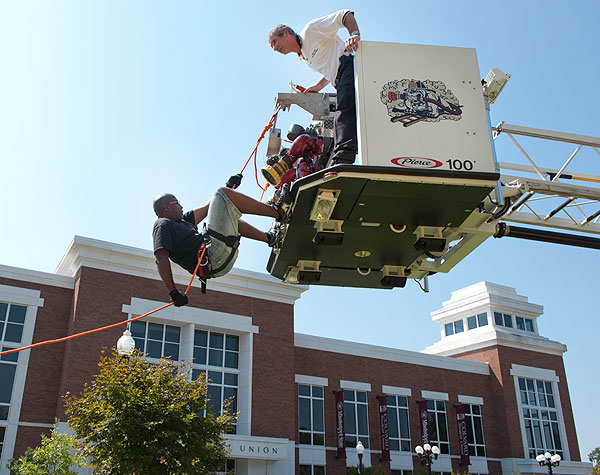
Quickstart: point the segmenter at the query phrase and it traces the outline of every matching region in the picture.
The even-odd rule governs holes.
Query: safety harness
[[[202,235],[202,242],[198,249],[198,256],[199,264],[197,274],[201,282],[201,292],[206,294],[206,280],[212,278],[224,269],[231,261],[240,242],[240,235],[232,236],[225,236],[207,227],[206,223],[204,223]],[[211,236],[212,237],[222,242],[227,246],[231,248],[231,252],[222,265],[213,270],[210,260],[210,248],[212,244]]]

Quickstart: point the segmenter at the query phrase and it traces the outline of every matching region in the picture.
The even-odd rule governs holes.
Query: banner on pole
[[[460,462],[460,466],[468,466],[470,463],[470,459],[468,445],[467,427],[466,424],[465,408],[464,405],[455,405],[459,444]]]
[[[429,442],[429,435],[428,418],[427,401],[419,401],[417,402],[419,409],[419,414],[421,429],[421,444],[423,445]]]
[[[378,396],[380,422],[381,434],[381,461],[391,461],[390,455],[389,432],[386,396]]]
[[[346,458],[345,443],[345,436],[344,413],[344,403],[343,390],[338,391],[334,391],[335,396],[336,414],[336,436],[337,458]]]

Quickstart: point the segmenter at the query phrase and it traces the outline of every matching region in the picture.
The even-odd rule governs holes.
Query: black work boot
[[[272,202],[271,206],[278,214],[278,221],[281,223],[287,223],[291,217],[290,214],[291,202],[291,198],[288,184],[284,184],[278,191],[280,191],[276,199]]]
[[[355,160],[354,159],[347,156],[346,157],[334,158],[332,161],[333,165],[346,165],[353,164]]]

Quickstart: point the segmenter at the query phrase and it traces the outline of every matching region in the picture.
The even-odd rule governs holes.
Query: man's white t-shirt
[[[334,85],[339,65],[339,58],[345,54],[345,45],[343,40],[337,35],[337,31],[344,26],[343,21],[346,15],[353,12],[347,9],[344,9],[321,18],[314,19],[305,25],[299,35],[302,38],[301,59],[307,62],[310,67],[321,74]]]

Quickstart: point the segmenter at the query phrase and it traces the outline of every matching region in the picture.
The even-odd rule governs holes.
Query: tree
[[[593,475],[600,475],[600,447],[598,447],[588,454],[588,456],[589,460],[594,464],[593,469],[592,471]]]
[[[71,470],[72,466],[82,467],[86,465],[77,453],[73,454],[71,452],[73,440],[68,434],[58,432],[55,426],[49,438],[44,434],[41,435],[41,445],[34,449],[28,448],[23,456],[18,459],[11,459],[7,465],[7,467],[13,475],[44,475],[48,474],[63,475],[77,475],[77,472]]]
[[[69,394],[65,395],[69,427],[73,430],[82,454],[88,457],[94,467],[95,473],[110,474],[154,475],[212,473],[224,466],[227,453],[222,435],[236,418],[229,413],[227,404],[221,415],[216,416],[207,411],[207,384],[203,376],[193,381],[190,377],[190,366],[162,359],[154,365],[148,362],[137,352],[130,357],[121,357],[116,354],[102,356],[99,366],[100,370],[95,380],[85,385],[82,396],[78,398]]]

